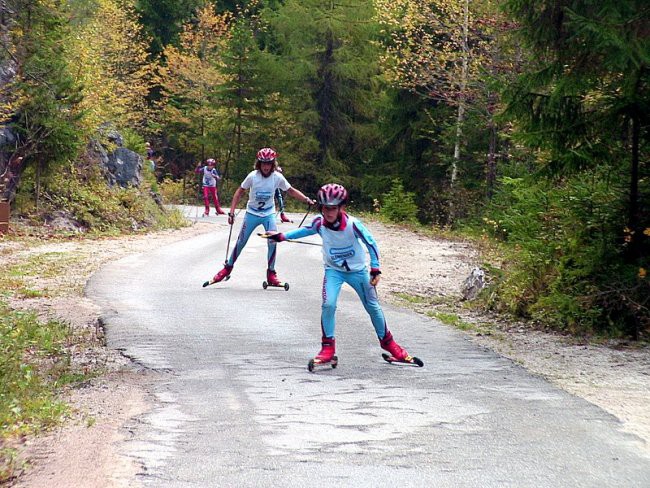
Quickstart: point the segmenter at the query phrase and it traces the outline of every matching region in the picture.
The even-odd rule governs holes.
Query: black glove
[[[269,234],[267,238],[276,242],[282,242],[286,240],[286,238],[283,233],[278,233],[274,234]]]

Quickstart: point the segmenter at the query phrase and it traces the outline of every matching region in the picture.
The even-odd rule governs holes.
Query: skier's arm
[[[305,227],[301,227],[293,230],[286,233],[278,233],[268,237],[270,239],[280,242],[284,241],[288,239],[297,239],[309,236],[318,233],[321,223],[321,217],[316,217],[309,226]]]
[[[228,214],[228,221],[230,225],[233,225],[235,217],[235,211],[243,193],[247,190],[244,190],[241,186],[235,192],[232,199],[231,206],[230,210]]]
[[[372,235],[364,225],[360,221],[356,221],[353,225],[355,236],[363,242],[369,252],[370,258],[370,267],[371,283],[374,287],[379,281],[381,272],[380,267],[378,246]]]
[[[196,167],[195,172],[197,174],[202,173],[203,171],[203,166],[200,164]]]
[[[287,194],[288,194],[294,198],[310,205],[314,205],[315,201],[306,196],[300,191],[292,187],[287,190]]]

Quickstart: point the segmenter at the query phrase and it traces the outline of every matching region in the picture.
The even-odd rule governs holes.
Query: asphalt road
[[[319,350],[322,267],[319,247],[280,243],[277,268],[280,278],[290,282],[291,289],[262,289],[266,265],[266,242],[252,235],[228,282],[201,287],[223,264],[228,233],[222,217],[207,217],[215,222],[215,232],[115,262],[94,275],[87,287],[87,294],[102,306],[109,347],[119,350],[143,367],[159,371],[151,387],[156,407],[129,427],[132,434],[121,450],[144,465],[137,481],[151,487],[293,487],[320,486],[365,487],[421,486],[434,487],[650,487],[650,459],[641,455],[642,440],[623,432],[617,419],[593,405],[556,388],[509,361],[468,341],[462,334],[424,316],[384,305],[386,319],[398,342],[426,362],[423,368],[385,364],[370,321],[353,291],[346,287],[341,294],[337,314],[338,368],[307,372],[307,362]],[[232,246],[241,218],[237,219]]]

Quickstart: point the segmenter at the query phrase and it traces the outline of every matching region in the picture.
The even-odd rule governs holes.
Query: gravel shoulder
[[[66,321],[76,330],[87,335],[89,347],[72,353],[73,360],[104,373],[78,387],[64,392],[63,397],[74,408],[71,417],[55,431],[33,438],[20,440],[21,459],[26,463],[24,471],[10,486],[28,488],[51,486],[110,488],[131,486],[139,467],[118,452],[119,443],[130,436],[129,425],[151,407],[147,386],[154,378],[155,373],[138,369],[118,353],[104,347],[98,307],[82,294],[89,277],[103,265],[127,255],[146,251],[208,232],[228,232],[225,219],[216,222],[200,222],[183,229],[146,235],[87,241],[47,242],[34,248],[10,241],[0,241],[0,266],[37,254],[69,256],[68,264],[56,276],[40,278],[31,284],[34,288],[49,290],[51,298],[30,299],[12,303],[14,307],[37,308],[44,318],[58,318]],[[621,420],[621,428],[645,440],[645,454],[650,454],[650,346],[624,343],[592,344],[573,338],[532,330],[526,325],[478,314],[460,305],[460,286],[480,258],[469,243],[429,237],[375,222],[366,222],[378,242],[382,255],[382,280],[379,286],[390,293],[382,294],[391,302],[433,316],[439,312],[461,316],[468,338],[520,364],[532,373],[543,377],[560,388],[594,403]]]

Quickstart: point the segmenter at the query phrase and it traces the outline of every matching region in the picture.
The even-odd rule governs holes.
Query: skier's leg
[[[216,211],[218,216],[219,215],[224,215],[225,213],[221,207],[221,205],[219,202],[219,195],[217,192],[217,187],[215,186],[210,193],[212,196],[212,201],[214,201],[214,208]]]
[[[215,206],[215,210],[218,214],[219,212],[219,205],[216,193],[216,187],[208,187],[208,194]]]
[[[229,258],[227,264],[227,266],[233,267],[237,259],[241,253],[254,229],[262,223],[261,218],[246,212],[240,232],[238,236],[237,241]]]
[[[204,216],[208,216],[209,214],[210,205],[209,196],[209,188],[205,186],[203,188],[204,208],[205,206]]]
[[[275,272],[275,267],[277,246],[277,242],[271,239],[267,239],[267,270]],[[277,226],[274,214],[271,215],[262,219],[264,219],[262,223],[266,232],[277,232]]]
[[[335,314],[337,307],[338,298],[342,285],[344,281],[342,272],[332,269],[326,269],[323,280],[322,293],[322,305],[321,322],[322,336],[325,338],[334,338],[335,332]]]
[[[409,356],[408,352],[397,343],[393,338],[392,333],[388,330],[383,312],[379,303],[375,287],[370,284],[370,280],[369,273],[365,270],[345,275],[348,283],[355,289],[371,319],[382,348],[387,351],[397,360],[403,360]]]
[[[276,187],[275,196],[275,197],[278,203],[278,208],[281,214],[282,213],[284,212],[284,203],[282,194],[280,189]]]
[[[366,270],[362,271],[346,273],[346,281],[357,293],[365,309],[369,315],[377,335],[380,340],[384,338],[388,330],[387,327],[384,314],[378,299],[376,290],[374,286],[370,285],[370,279],[369,274]]]
[[[281,222],[286,223],[286,222],[290,222],[292,221],[288,218],[287,218],[284,212],[284,202],[281,190],[278,188],[276,191],[275,195],[277,199]]]

